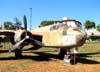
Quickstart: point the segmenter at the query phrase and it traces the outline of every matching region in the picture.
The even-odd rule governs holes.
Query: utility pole
[[[32,8],[30,8],[30,29],[31,31],[31,27],[32,19]]]

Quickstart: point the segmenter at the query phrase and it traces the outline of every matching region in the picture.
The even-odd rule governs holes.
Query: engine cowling
[[[15,43],[20,41],[25,38],[26,34],[25,30],[20,30],[16,31],[14,38]],[[23,44],[26,45],[30,43],[30,39],[26,39]],[[29,38],[32,38],[32,36],[31,32],[27,31],[27,36],[29,36]]]
[[[24,46],[30,44],[32,45],[32,50],[36,50],[40,48],[41,48],[41,46],[37,44],[34,40],[34,39],[38,41],[42,42],[42,36],[38,35],[33,35],[31,32],[27,31],[27,37],[28,35],[29,39],[27,39],[20,45]],[[11,43],[14,45],[22,40],[26,37],[26,33],[25,30],[20,30],[16,31],[14,36],[11,37]]]

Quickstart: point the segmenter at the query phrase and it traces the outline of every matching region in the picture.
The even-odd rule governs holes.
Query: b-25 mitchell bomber
[[[68,19],[60,21],[55,21],[53,25],[46,26],[44,27],[40,27],[36,29],[29,31],[27,29],[27,20],[25,14],[23,18],[24,22],[24,30],[11,31],[9,30],[0,30],[0,35],[2,35],[9,36],[11,40],[11,42],[13,45],[11,49],[8,51],[13,51],[15,52],[15,56],[17,57],[21,57],[22,55],[22,51],[23,47],[29,44],[32,44],[33,46],[33,50],[40,49],[38,48],[45,47],[56,48],[60,49],[59,56],[62,55],[64,56],[62,57],[67,56],[68,56],[68,59],[64,59],[66,60],[64,61],[71,62],[72,59],[74,62],[74,64],[77,63],[76,58],[76,54],[78,51],[78,47],[82,46],[84,44],[87,37],[87,35],[85,31],[83,29],[82,31],[81,25],[82,24],[78,21],[72,19]],[[73,47],[75,56],[73,58],[69,56],[72,54],[70,53],[70,49],[72,49]]]

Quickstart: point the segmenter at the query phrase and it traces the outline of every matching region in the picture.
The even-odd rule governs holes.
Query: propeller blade
[[[23,18],[24,23],[25,35],[26,37],[27,35],[27,20],[25,14]]]
[[[37,45],[42,46],[43,46],[43,43],[35,39],[29,38],[30,40],[34,41]]]
[[[27,39],[25,38],[23,39],[14,45],[13,46],[9,51],[10,52],[15,50]]]
[[[24,23],[24,27],[27,32],[27,19],[25,15],[24,15],[23,19]]]

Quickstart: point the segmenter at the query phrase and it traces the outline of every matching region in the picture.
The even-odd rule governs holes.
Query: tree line
[[[0,27],[0,29],[11,30],[23,29],[24,28],[20,25],[22,25],[21,21],[17,18],[14,18],[15,23],[14,23],[10,21],[5,21]]]
[[[100,30],[100,24],[97,25],[97,27],[95,22],[90,20],[86,20],[84,23],[84,28],[88,30],[89,29],[96,28],[99,32]],[[44,20],[46,21],[42,21],[39,26],[40,27],[50,25],[54,23],[54,21],[50,21]]]
[[[7,30],[12,30],[21,29],[25,29],[20,25],[22,25],[21,21],[17,18],[14,18],[15,23],[13,23],[9,21],[4,22],[2,26],[0,28],[1,30],[3,28]],[[95,28],[99,31],[100,31],[100,24],[97,25],[97,27],[95,22],[90,20],[86,20],[84,23],[84,28],[88,30],[88,29]],[[54,21],[44,20],[45,21],[41,21],[40,25],[37,27],[40,27],[50,25],[54,23]]]

